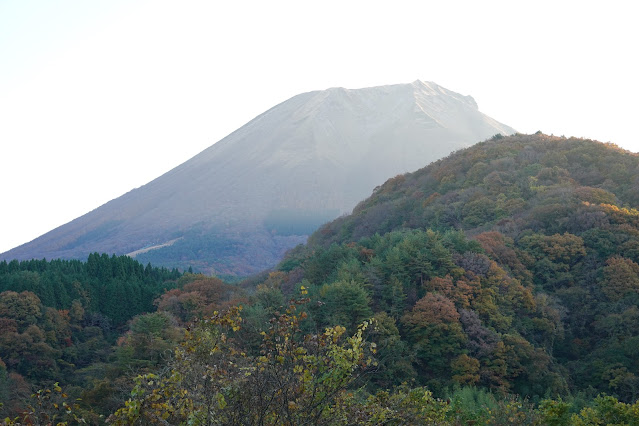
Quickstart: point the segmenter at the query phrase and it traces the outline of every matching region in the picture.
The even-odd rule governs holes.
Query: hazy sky
[[[637,132],[639,92],[638,27],[632,1],[414,1],[247,1],[0,0],[0,181],[3,185],[0,207],[0,253],[30,240],[150,181],[193,156],[265,110],[301,92],[338,86],[353,88],[426,80],[475,98],[482,112],[525,133],[542,132],[610,141],[634,152],[639,151]]]

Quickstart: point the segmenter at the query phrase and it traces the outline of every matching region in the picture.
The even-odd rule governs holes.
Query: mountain
[[[512,134],[514,130],[482,114],[472,97],[458,94],[430,82],[416,81],[412,83],[352,90],[337,88],[300,94],[272,108],[186,162],[156,179],[28,243],[2,254],[1,259],[62,258],[85,258],[92,252],[130,254],[140,261],[222,274],[246,275],[274,265],[286,250],[300,243],[322,223],[348,212],[377,186],[389,177],[415,169],[457,150],[496,134]]]
[[[352,330],[354,325],[374,315],[379,325],[376,340],[380,365],[375,381],[385,389],[412,380],[442,393],[451,387],[468,385],[487,388],[498,393],[516,393],[534,400],[557,395],[576,401],[605,393],[627,402],[637,401],[639,390],[639,156],[612,145],[584,139],[548,136],[539,133],[532,135],[497,136],[439,160],[418,171],[390,179],[356,207],[352,214],[329,222],[309,237],[308,244],[292,250],[269,276],[243,285],[256,288],[256,300],[266,306],[264,291],[283,295],[268,294],[271,300],[284,300],[302,290],[310,296],[308,329],[316,330],[339,324]]]

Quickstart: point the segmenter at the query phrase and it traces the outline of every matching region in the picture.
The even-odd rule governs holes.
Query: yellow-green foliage
[[[310,419],[316,424],[329,423],[336,399],[357,378],[358,373],[376,364],[371,356],[375,351],[375,344],[366,344],[364,332],[372,325],[366,320],[352,337],[345,337],[346,328],[339,326],[326,328],[322,334],[310,335],[301,333],[300,323],[306,317],[306,313],[297,313],[297,305],[307,300],[292,301],[284,313],[276,313],[268,330],[264,332],[260,355],[247,355],[234,337],[241,327],[240,308],[233,308],[196,323],[187,330],[184,340],[176,350],[167,373],[163,375],[147,375],[139,377],[128,401],[110,418],[113,424],[217,424],[299,424]]]

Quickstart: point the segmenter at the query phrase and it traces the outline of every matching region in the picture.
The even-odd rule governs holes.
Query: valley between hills
[[[204,197],[199,173],[217,174],[233,164],[209,163],[223,154],[249,162],[253,154],[232,146],[287,102],[270,110],[199,156],[145,186],[5,255],[0,267],[0,411],[5,424],[345,424],[437,424],[441,425],[508,424],[567,425],[639,424],[639,157],[612,144],[542,134],[523,135],[480,114],[473,101],[428,82],[360,92],[337,89],[300,95],[289,114],[303,113],[312,128],[328,116],[337,134],[347,135],[352,123],[338,120],[357,116],[371,131],[367,141],[343,138],[335,145],[358,151],[362,144],[386,141],[389,152],[424,137],[420,128],[449,149],[411,169],[384,168],[386,182],[354,181],[373,157],[350,155],[365,161],[354,175],[328,176],[335,194],[323,200],[314,190],[294,204],[295,192],[285,192],[267,208],[224,216],[232,204]],[[181,213],[168,205],[187,196],[170,183],[185,179],[198,188],[190,219],[197,227],[179,236],[173,229],[157,241],[175,243],[131,257],[124,254],[151,247],[150,239],[137,248],[127,241],[124,252],[93,250],[83,259],[61,256],[42,260],[18,257],[19,253],[43,253],[58,234],[62,241],[55,247],[67,255],[89,249],[92,239],[109,247],[141,217],[167,225]],[[243,256],[261,256],[238,241],[252,234],[260,242],[281,237],[276,256],[258,259],[245,269],[230,268]],[[507,129],[453,145],[443,129],[478,129],[487,123]],[[336,149],[311,145],[312,159],[336,166],[343,159]],[[248,195],[239,191],[248,181],[223,181],[243,201],[272,196],[261,186]],[[481,119],[465,126],[445,123],[452,106]],[[287,181],[300,169],[321,174],[291,152],[270,158],[291,158]],[[376,98],[392,99],[409,92],[410,106],[399,100],[391,109],[371,113]],[[139,261],[145,256],[173,248],[171,264]],[[203,224],[201,215],[208,208],[220,213],[220,225]],[[379,117],[393,117],[402,129],[373,128]],[[81,224],[101,218],[83,237],[76,233]],[[234,277],[232,281],[205,272],[207,265]],[[131,199],[140,201],[116,216],[108,216]],[[221,252],[228,270],[206,257]],[[422,155],[404,154],[420,162],[433,148],[425,143]],[[429,119],[413,107],[441,112]],[[273,150],[267,137],[256,153]],[[280,169],[282,164],[264,162],[264,171]],[[344,110],[345,105],[363,105],[370,109]],[[242,162],[245,175],[259,174]],[[165,203],[158,194],[176,194]],[[266,231],[250,232],[267,221]],[[362,187],[350,193],[348,181]]]

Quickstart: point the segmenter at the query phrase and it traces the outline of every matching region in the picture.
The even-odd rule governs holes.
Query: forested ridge
[[[483,328],[524,339],[556,368],[561,379],[555,386],[566,386],[568,390],[595,388],[631,400],[638,398],[638,360],[635,348],[639,347],[639,285],[638,249],[639,157],[609,144],[535,134],[493,139],[453,154],[415,173],[399,176],[385,183],[355,209],[353,215],[332,222],[313,235],[299,262],[305,277],[316,285],[332,281],[349,263],[359,276],[359,285],[386,288],[388,282],[400,281],[406,308],[414,310],[423,297],[445,296],[454,304],[463,326],[464,309],[477,313]],[[325,261],[319,268],[314,265],[355,243],[371,260],[354,262],[352,253],[335,262]],[[482,293],[497,276],[504,281],[488,299]],[[497,309],[485,308],[484,301],[495,301]],[[324,277],[309,276],[308,271],[323,271]],[[293,257],[281,265],[290,269],[294,264]],[[386,240],[394,240],[398,242],[388,251]],[[521,388],[521,392],[535,395],[541,392]],[[465,240],[467,247],[455,245],[454,240]],[[423,246],[437,242],[438,251]],[[470,301],[458,294],[461,290],[470,295]],[[466,351],[473,337],[467,334]],[[478,284],[479,290],[467,289]]]
[[[32,383],[44,390],[30,398],[1,395],[8,402],[2,410],[14,419],[84,419],[91,423],[136,424],[614,424],[639,424],[639,183],[639,157],[610,144],[538,134],[497,137],[455,153],[416,172],[389,179],[351,214],[325,225],[310,238],[308,244],[292,250],[276,268],[233,286],[214,278],[189,273],[166,278],[174,284],[155,297],[151,310],[129,320],[124,334],[103,347],[103,358],[63,379],[39,378]],[[0,295],[1,320],[26,336],[29,323],[2,308],[3,300],[16,294],[6,291]],[[0,351],[0,379],[15,387],[21,375]],[[62,412],[51,401],[68,401],[69,410]],[[54,305],[57,312],[64,312],[65,305]]]
[[[320,289],[350,270],[347,280],[369,290],[373,302],[382,300],[374,291],[388,291],[388,283],[397,283],[399,294],[405,299],[398,317],[404,339],[416,350],[424,340],[415,336],[416,317],[428,299],[430,306],[435,299],[451,308],[450,322],[461,332],[456,354],[474,357],[478,384],[494,388],[504,386],[529,397],[580,392],[605,392],[633,402],[639,395],[639,236],[639,157],[616,147],[587,140],[541,135],[498,137],[452,155],[417,172],[391,179],[357,207],[353,215],[331,222],[313,236],[299,263],[304,277]],[[506,356],[501,383],[491,369],[501,343],[514,352]],[[475,350],[476,344],[487,344],[491,335],[493,350]],[[444,383],[454,380],[452,363]],[[371,258],[355,260],[357,250]],[[282,264],[291,269],[292,258]],[[357,247],[348,254],[349,244]]]

